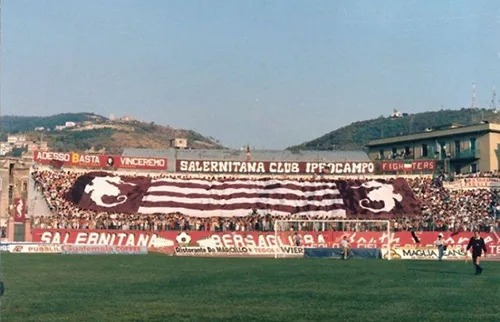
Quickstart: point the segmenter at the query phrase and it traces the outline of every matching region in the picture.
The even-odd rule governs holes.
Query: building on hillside
[[[0,156],[4,156],[10,153],[15,149],[18,149],[27,147],[29,143],[27,140],[25,135],[8,135],[7,140],[6,142],[0,142]]]
[[[34,141],[27,143],[26,148],[27,146],[27,150],[24,154],[27,156],[28,156],[32,157],[34,152],[37,151],[48,151],[48,145],[47,141]]]
[[[24,135],[8,135],[7,140],[8,143],[12,145],[18,146],[20,144],[25,144],[26,142],[26,136]]]
[[[399,111],[395,109],[394,109],[393,113],[389,116],[392,118],[402,118],[408,116],[408,113],[404,113]]]
[[[424,132],[374,140],[367,143],[368,154],[371,160],[419,160],[431,159],[436,160],[440,169],[446,173],[461,173],[490,172],[497,171],[500,167],[500,124],[482,122],[478,124],[467,126],[461,126],[454,124],[434,129],[427,128]]]
[[[4,156],[12,151],[12,145],[6,142],[0,142],[0,156]]]
[[[170,140],[170,146],[177,149],[186,149],[188,146],[188,140],[185,138],[176,138]]]
[[[119,117],[119,121],[124,122],[132,122],[136,121],[136,118],[132,117],[134,116],[127,115],[125,116],[124,116],[120,118]]]

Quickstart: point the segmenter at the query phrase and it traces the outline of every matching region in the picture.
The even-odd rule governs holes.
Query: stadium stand
[[[38,193],[42,193],[52,213],[51,217],[32,214],[31,218],[33,228],[44,228],[99,229],[157,231],[176,230],[219,231],[272,231],[274,219],[322,219],[322,217],[300,216],[291,214],[286,216],[276,216],[271,213],[259,213],[239,214],[232,217],[203,217],[189,216],[177,212],[166,214],[148,214],[103,212],[81,209],[64,197],[82,172],[65,170],[38,169],[31,173]],[[408,183],[421,206],[422,214],[402,216],[391,221],[395,231],[470,231],[477,230],[492,232],[499,229],[500,225],[498,190],[481,188],[451,190],[447,188],[440,182],[428,177],[407,178]],[[189,181],[200,176],[165,174],[156,174],[155,177],[174,177]],[[228,175],[204,177],[213,180],[228,179]],[[356,231],[363,231],[369,229],[361,224],[352,228]],[[311,177],[306,179],[298,177],[290,180],[318,180]],[[377,227],[368,227],[373,231]],[[311,229],[322,229],[318,227]]]

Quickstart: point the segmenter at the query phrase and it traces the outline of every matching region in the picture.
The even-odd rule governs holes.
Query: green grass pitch
[[[462,261],[437,262],[433,261],[334,260],[326,259],[185,258],[151,254],[144,256],[90,256],[15,254],[2,254],[3,275],[6,291],[1,300],[1,321],[247,321],[500,321],[500,262],[483,262],[484,272],[481,276],[473,276],[473,264]]]

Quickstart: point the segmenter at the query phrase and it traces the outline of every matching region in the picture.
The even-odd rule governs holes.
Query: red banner
[[[137,157],[108,155],[86,154],[82,154],[74,152],[61,152],[39,151],[34,151],[33,159],[37,163],[49,165],[58,165],[57,167],[65,166],[74,167],[107,168],[129,169],[146,170],[167,170],[167,158],[161,158]]]
[[[396,160],[394,161],[380,161],[376,164],[378,164],[378,171],[382,173],[389,172],[414,172],[418,173],[423,172],[431,172],[435,171],[436,167],[436,160],[413,160],[410,162],[406,162],[402,160]]]
[[[288,161],[284,162],[257,161],[211,160],[176,160],[176,172],[204,173],[230,173],[253,174],[330,174],[337,175],[372,174],[375,170],[374,162],[367,162],[363,161],[359,162],[292,162]]]
[[[15,198],[14,201],[14,206],[13,210],[14,214],[14,222],[19,223],[24,223],[26,218],[26,209],[27,209],[25,200],[21,198]]]
[[[239,232],[177,231],[146,232],[142,231],[94,230],[37,229],[33,229],[33,241],[54,244],[99,245],[144,246],[151,248],[168,248],[173,252],[174,247],[183,246],[222,247],[233,248],[250,247],[254,248],[262,247],[295,246],[293,232],[280,232],[276,234],[272,232]],[[386,245],[389,237],[386,232],[340,232],[336,231],[318,232],[304,232],[300,232],[302,246],[319,247],[338,247],[343,237],[347,236],[353,248],[381,248]],[[390,235],[392,247],[416,246],[410,232],[397,232]],[[451,236],[450,232],[443,233],[445,242],[449,245],[461,246],[465,247],[473,233],[461,233]],[[493,233],[482,233],[489,255],[500,255],[500,239]],[[419,246],[432,246],[437,238],[439,232],[417,232],[420,241]]]

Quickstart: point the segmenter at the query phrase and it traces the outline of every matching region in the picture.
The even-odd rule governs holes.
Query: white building
[[[6,142],[1,142],[0,145],[0,156],[4,156],[12,151],[12,145],[10,143]]]
[[[187,148],[187,143],[188,143],[186,138],[174,138],[176,139],[172,139],[170,142],[171,147],[177,148],[179,149],[183,149]]]
[[[26,137],[23,135],[8,135],[7,142],[12,145],[15,145],[21,143],[25,143],[26,141]]]

